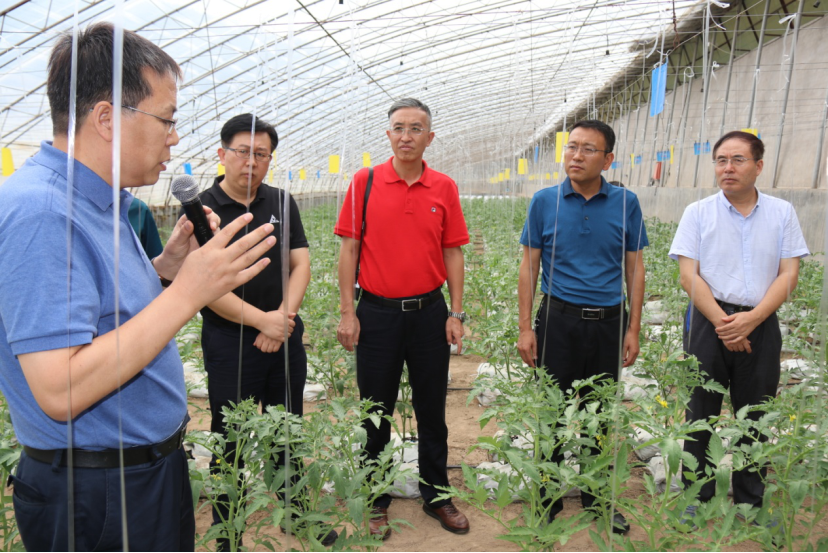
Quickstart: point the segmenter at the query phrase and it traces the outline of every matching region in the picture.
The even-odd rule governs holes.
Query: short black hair
[[[582,120],[575,123],[571,128],[570,132],[578,127],[583,128],[594,129],[600,132],[604,136],[606,144],[605,149],[605,154],[611,153],[613,151],[616,139],[613,129],[607,124],[601,121],[595,120]]]
[[[432,115],[430,110],[427,105],[418,99],[410,98],[404,98],[394,102],[388,112],[389,121],[394,113],[395,112],[400,109],[409,108],[419,109],[427,114],[429,127],[431,129],[432,119]]]
[[[77,128],[81,125],[94,105],[101,101],[112,101],[114,28],[110,22],[94,23],[77,34],[76,116]],[[152,87],[145,77],[144,69],[149,68],[160,76],[169,75],[180,81],[182,73],[177,63],[157,45],[131,31],[123,30],[122,82],[122,105],[135,107],[152,94]],[[68,132],[69,122],[70,95],[72,79],[72,61],[73,37],[71,32],[65,32],[59,36],[50,56],[48,67],[47,88],[54,136]]]
[[[763,159],[764,151],[765,149],[763,141],[754,134],[742,131],[731,131],[723,136],[716,142],[712,151],[712,156],[714,160],[716,158],[716,154],[721,145],[727,140],[732,139],[738,139],[747,142],[750,148],[752,157],[756,161]]]
[[[225,149],[231,144],[235,136],[239,133],[245,133],[250,134],[252,128],[255,133],[263,132],[267,133],[270,138],[271,146],[271,153],[275,150],[278,144],[278,136],[274,127],[267,122],[249,113],[245,113],[233,117],[225,123],[221,130],[220,135],[222,145]]]

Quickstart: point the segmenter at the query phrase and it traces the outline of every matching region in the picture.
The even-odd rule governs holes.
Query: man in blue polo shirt
[[[193,551],[195,526],[186,455],[181,447],[188,417],[183,370],[173,335],[203,307],[259,273],[268,261],[254,261],[275,243],[273,236],[261,242],[274,228],[267,224],[237,242],[241,247],[224,247],[251,219],[248,215],[232,221],[200,250],[192,237],[192,223],[179,219],[165,250],[150,263],[129,223],[128,210],[132,197],[124,188],[155,184],[178,139],[173,118],[176,109],[178,64],[158,47],[128,30],[123,33],[123,95],[119,130],[112,100],[114,28],[100,22],[77,35],[77,127],[74,138],[74,159],[68,156],[73,34],[61,35],[50,57],[47,85],[55,142],[43,141],[40,151],[0,187],[0,345],[0,382],[23,453],[13,479],[15,515],[23,544],[28,551],[115,550]],[[121,144],[119,204],[115,213],[112,143],[120,133]],[[159,276],[173,281],[163,293]]]
[[[573,125],[565,151],[565,169],[568,177],[560,185],[540,190],[532,199],[521,240],[524,252],[519,275],[519,353],[530,367],[544,367],[563,390],[569,389],[574,381],[600,375],[613,380],[617,379],[621,363],[625,367],[633,364],[639,352],[639,336],[644,288],[644,270],[642,250],[648,242],[637,197],[627,189],[610,185],[601,175],[613,162],[614,131],[602,121],[586,120]],[[541,265],[543,298],[533,326],[532,317],[533,298]],[[613,518],[613,532],[625,534],[630,528],[622,514],[615,512]],[[550,522],[564,507],[559,499],[548,506]],[[591,508],[597,498],[582,490],[581,498],[584,508]],[[625,308],[624,278],[630,307],[628,317]],[[552,455],[552,462],[563,462],[563,455],[557,451]]]

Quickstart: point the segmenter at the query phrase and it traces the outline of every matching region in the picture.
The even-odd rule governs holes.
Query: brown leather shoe
[[[373,507],[370,513],[369,528],[371,535],[380,537],[384,540],[387,540],[391,534],[391,529],[389,525],[387,514],[387,508],[381,507]]]
[[[469,524],[468,520],[453,504],[449,503],[439,508],[432,508],[427,503],[423,503],[423,509],[426,514],[440,521],[442,527],[451,532],[458,534],[466,534],[469,530]]]

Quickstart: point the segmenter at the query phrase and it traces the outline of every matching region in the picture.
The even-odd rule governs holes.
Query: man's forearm
[[[760,322],[765,320],[777,310],[787,299],[796,287],[798,283],[798,267],[795,275],[788,272],[784,272],[778,275],[769,288],[762,300],[753,310]],[[798,258],[795,262],[799,263]]]
[[[533,330],[532,315],[534,296],[537,286],[537,280],[539,272],[538,261],[532,262],[531,254],[525,249],[524,255],[519,268],[518,297],[519,317],[519,330]]]
[[[626,276],[627,288],[629,296],[629,328],[636,331],[640,331],[641,325],[641,319],[645,289],[645,268],[643,262],[643,252],[639,251],[637,252],[630,252],[626,266]]]
[[[463,311],[464,276],[464,257],[461,247],[443,249],[443,255],[447,273],[447,281],[451,304],[451,311],[458,312]]]
[[[349,313],[353,313],[355,309],[354,302],[355,275],[357,259],[357,250],[360,242],[351,238],[343,237],[340,249],[340,253],[338,265],[338,277],[340,292],[340,311],[342,314]]]
[[[223,318],[231,322],[253,327],[261,330],[264,323],[265,312],[249,303],[244,301],[234,293],[230,292],[209,305],[207,307]]]
[[[183,297],[174,283],[143,310],[126,322],[116,331],[111,331],[95,338],[87,345],[22,355],[18,357],[24,374],[39,405],[49,416],[57,420],[66,420],[79,414],[133,378],[156,357],[182,327],[195,315],[198,306],[190,304]]]
[[[727,315],[718,304],[711,291],[708,285],[698,273],[698,262],[690,258],[680,257],[680,275],[681,285],[694,305],[716,328],[723,324],[722,319]]]

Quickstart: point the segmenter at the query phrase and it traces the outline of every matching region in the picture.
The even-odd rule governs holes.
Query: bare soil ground
[[[422,499],[395,499],[389,510],[389,518],[407,520],[413,527],[403,526],[384,543],[379,551],[520,551],[516,545],[498,538],[502,528],[485,514],[459,502],[455,504],[470,519],[471,531],[465,535],[456,535],[443,530],[437,521],[422,512]],[[481,430],[478,420],[482,410],[475,399],[467,405],[468,390],[450,390],[447,399],[447,418],[449,430],[449,465],[458,465],[463,462],[474,465],[487,460],[485,452],[478,450],[469,453],[469,449],[481,435],[491,436],[496,429],[493,423]],[[452,356],[450,367],[452,378],[449,388],[470,388],[476,376],[476,370],[482,359],[474,356]],[[191,429],[209,430],[209,421],[206,400],[191,400]],[[573,536],[565,545],[556,547],[557,551],[594,551],[597,547],[588,534],[588,529]],[[196,515],[197,534],[205,534],[212,520],[209,506],[202,502]],[[644,493],[642,481],[643,469],[635,469],[627,495],[634,498]],[[566,498],[562,517],[572,516],[581,508],[579,498]],[[460,487],[463,482],[460,469],[449,469],[450,484]],[[282,534],[273,533],[286,550],[303,549],[299,544],[289,542]],[[748,541],[729,551],[754,551],[760,549],[760,544]],[[520,516],[521,504],[511,504],[506,511],[507,517]],[[633,525],[630,535],[632,539],[644,540],[644,530]],[[828,521],[822,520],[819,529],[819,535],[828,535]],[[304,406],[306,412],[312,411],[316,405],[308,402]]]

